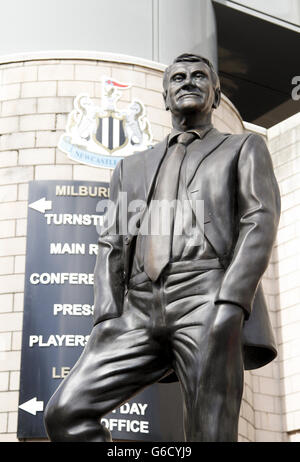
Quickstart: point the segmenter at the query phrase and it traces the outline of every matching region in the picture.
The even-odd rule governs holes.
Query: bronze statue
[[[197,55],[185,54],[178,57],[165,71],[163,84],[166,109],[171,111],[173,128],[169,136],[153,148],[123,159],[116,167],[111,182],[111,205],[99,241],[99,249],[95,271],[95,322],[89,341],[76,365],[51,398],[45,413],[45,425],[51,441],[111,441],[110,432],[100,424],[100,418],[125,402],[146,386],[161,380],[172,380],[175,373],[181,385],[184,407],[184,432],[187,441],[215,442],[237,441],[239,411],[243,388],[243,370],[258,368],[270,362],[277,355],[274,339],[260,282],[268,263],[276,235],[280,211],[280,197],[268,149],[260,136],[253,134],[232,135],[221,133],[211,125],[212,112],[220,103],[220,82],[209,60]],[[176,201],[168,226],[169,232],[156,235],[142,231],[153,216],[154,204]],[[190,213],[182,213],[182,232],[177,234],[178,203],[184,199]],[[124,221],[124,192],[128,205],[137,202],[142,205],[133,211],[127,207]],[[197,202],[204,201],[204,214],[197,213]],[[202,230],[202,240],[194,238]]]

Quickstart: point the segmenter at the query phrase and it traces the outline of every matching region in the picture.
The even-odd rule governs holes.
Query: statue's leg
[[[243,314],[239,307],[229,307],[225,312],[225,316],[220,316],[220,307],[214,304],[215,295],[223,278],[224,271],[220,269],[201,272],[191,271],[175,273],[166,278],[164,286],[165,314],[166,323],[169,329],[170,346],[173,353],[173,361],[172,365],[180,381],[183,395],[184,409],[184,425],[186,441],[237,441],[237,434],[239,413],[243,388],[243,361],[241,337]]]
[[[79,360],[51,398],[45,412],[45,424],[47,432],[51,441],[74,442],[100,442],[111,441],[111,434],[100,422],[101,417],[128,400],[141,389],[160,379],[168,370],[163,353],[157,344],[152,339],[146,327],[142,328],[141,320],[134,309],[119,318],[105,321],[94,327],[88,342]]]
[[[174,337],[175,370],[181,383],[184,403],[184,427],[187,441],[216,442],[237,442],[239,413],[243,389],[243,360],[241,340],[239,329],[229,323],[225,325],[216,325],[218,307],[212,302],[208,302],[199,309],[189,313],[189,319],[185,318],[182,328],[178,328]]]

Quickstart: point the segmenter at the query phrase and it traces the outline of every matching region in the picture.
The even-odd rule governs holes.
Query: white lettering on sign
[[[61,313],[64,316],[68,315],[73,316],[88,316],[93,315],[94,309],[94,305],[84,304],[54,304],[53,307],[53,315],[56,316]]]
[[[129,404],[131,403],[126,403],[120,407],[120,413],[123,414],[130,414],[145,415],[145,414],[148,404],[135,403]]]
[[[67,335],[58,335],[52,334],[47,338],[42,335],[29,335],[29,347],[39,346],[40,347],[51,347],[49,346],[59,347],[63,346],[70,347],[76,347],[80,346],[84,347],[88,341],[89,335],[85,336],[81,335],[65,334]]]
[[[83,284],[88,285],[94,285],[94,273],[40,273],[42,274],[36,273],[32,273],[30,276],[30,283],[34,285],[41,284],[45,285],[50,284],[62,284],[67,283],[75,285],[79,285]]]
[[[103,222],[103,216],[99,215],[79,214],[68,214],[70,213],[62,214],[50,214],[48,213],[44,215],[47,224],[62,225],[82,225],[86,226],[93,225],[97,226],[98,225],[102,226]]]
[[[50,254],[80,254],[84,255],[85,253],[85,244],[83,243],[70,243],[72,244],[66,243],[65,244],[59,243],[52,243],[54,242],[50,243]]]
[[[147,421],[129,420],[125,419],[121,419],[109,418],[111,419],[102,418],[101,423],[111,431],[114,430],[129,432],[138,433],[149,433],[149,422]]]
[[[63,254],[79,254],[84,255],[86,252],[86,244],[84,243],[69,243],[51,242],[50,245],[50,254],[58,255]],[[89,244],[88,247],[88,254],[91,255],[97,255],[98,251],[98,244]]]
[[[93,197],[106,197],[106,199],[109,195],[109,188],[105,187],[90,186],[80,185],[77,188],[73,185],[56,185],[56,195],[59,196],[79,196],[84,197],[88,196]]]
[[[97,255],[98,253],[98,244],[89,244],[89,255]]]
[[[63,378],[67,376],[72,368],[64,366],[62,368],[61,366],[59,370],[58,371],[56,367],[52,367],[52,378],[57,379]]]

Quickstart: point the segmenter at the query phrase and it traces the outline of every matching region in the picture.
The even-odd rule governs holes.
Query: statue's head
[[[173,114],[186,113],[197,111],[209,113],[219,105],[221,96],[220,83],[219,78],[211,62],[207,59],[199,55],[186,53],[177,57],[174,61],[165,71],[163,81],[163,95],[165,102],[166,109],[171,111]]]

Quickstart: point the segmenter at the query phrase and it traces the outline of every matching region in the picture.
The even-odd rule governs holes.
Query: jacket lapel
[[[134,167],[136,168],[127,169],[124,178],[124,190],[129,192],[128,198],[128,203],[137,199],[137,198],[143,201],[143,206],[140,210],[140,214],[137,218],[140,225],[142,222],[145,214],[147,210],[147,206],[149,202],[149,196],[152,190],[156,176],[156,174],[162,161],[167,148],[167,144],[168,136],[163,141],[157,144],[151,149],[150,149],[141,155],[136,157],[137,163]],[[143,180],[133,184],[133,175],[140,175]],[[137,230],[136,228],[135,233],[128,233],[132,237],[136,234]],[[126,242],[129,248],[130,241]],[[126,221],[129,221],[130,217],[129,215]]]
[[[197,198],[204,202],[204,207],[203,214],[204,234],[212,246],[215,250],[217,255],[222,255],[222,249],[219,249],[219,239],[215,239],[210,231],[214,231],[214,228],[209,226],[211,221],[210,211],[207,207],[207,199],[202,195],[205,193],[209,195],[209,191],[203,191],[201,187],[199,176],[196,176],[201,163],[227,139],[228,135],[221,133],[216,129],[212,129],[204,138],[199,145],[199,149],[191,152],[187,164],[187,193],[191,206],[195,213],[195,216],[198,217],[197,202]],[[199,222],[198,225],[201,227],[203,223]],[[202,191],[202,194],[199,198],[199,192]]]
[[[186,176],[187,182],[187,187],[188,189],[200,165],[206,157],[214,151],[218,146],[224,142],[228,135],[219,132],[217,129],[214,128],[208,132],[199,145],[201,146],[200,151],[198,150],[192,151],[188,159],[187,166]]]
[[[148,151],[147,156],[144,157],[144,177],[145,197],[148,203],[149,195],[151,192],[157,172],[162,161],[167,148],[167,144],[168,136],[163,141],[155,145],[152,149]]]
[[[211,129],[201,143],[201,151],[196,151],[192,152],[188,160],[187,169],[187,187],[189,186],[196,172],[203,160],[219,146],[226,139],[228,135],[219,132],[216,128]],[[144,157],[144,179],[145,197],[148,201],[157,172],[162,161],[167,148],[168,136],[163,141],[155,145],[152,149],[148,151],[147,156]]]

